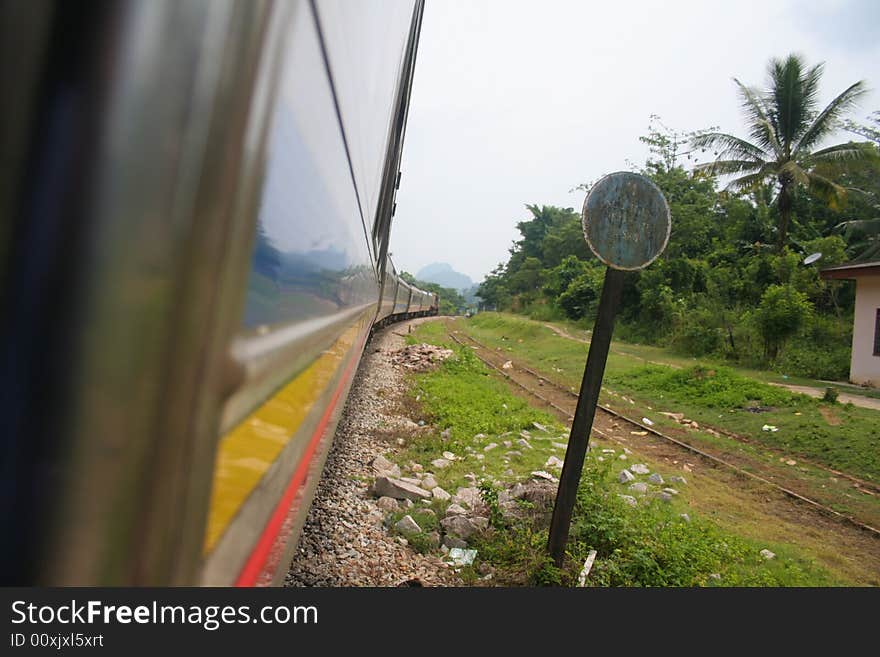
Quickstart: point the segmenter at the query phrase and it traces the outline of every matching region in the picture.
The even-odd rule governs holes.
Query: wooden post
[[[630,172],[616,172],[603,177],[591,189],[585,200],[582,216],[585,240],[593,253],[607,268],[577,405],[561,475],[548,537],[548,551],[557,567],[562,567],[573,512],[609,350],[615,318],[620,302],[625,271],[640,270],[652,262],[665,250],[671,230],[671,217],[668,205],[660,189],[646,177]]]
[[[572,514],[586,454],[610,345],[616,313],[619,306],[625,272],[607,267],[600,300],[577,405],[561,475],[548,537],[548,550],[557,567],[562,567]]]

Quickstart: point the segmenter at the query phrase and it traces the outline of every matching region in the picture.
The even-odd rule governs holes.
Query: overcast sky
[[[799,51],[810,63],[826,62],[820,98],[822,105],[861,78],[880,91],[880,0],[773,0],[633,2],[474,0],[428,0],[421,34],[391,247],[397,267],[414,273],[431,262],[446,262],[478,282],[507,255],[511,242],[519,236],[514,224],[529,217],[525,203],[581,208],[585,193],[568,191],[580,183],[644,162],[647,152],[637,137],[646,134],[650,114],[658,114],[669,128],[686,131],[713,126],[745,136],[732,76],[747,84],[764,86],[767,59]],[[852,118],[863,119],[880,105],[880,93],[872,90]]]

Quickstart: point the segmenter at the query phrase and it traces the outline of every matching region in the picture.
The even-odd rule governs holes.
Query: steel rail
[[[771,487],[794,499],[804,503],[825,514],[853,525],[858,528],[868,532],[876,538],[880,538],[880,530],[837,511],[814,500],[773,482],[761,476],[743,469],[721,458],[703,451],[689,444],[671,437],[651,427],[630,418],[602,404],[598,404],[598,408],[612,416],[630,424],[712,462],[728,468],[743,476],[753,479]],[[573,419],[573,414],[512,377],[506,372],[477,353],[473,354],[482,362],[525,391],[568,417]],[[576,398],[576,394],[530,369],[524,366],[517,366],[518,370],[523,371],[548,384],[552,387]],[[622,441],[594,427],[593,432],[604,438],[609,439],[623,446]],[[494,351],[468,334],[462,334],[481,349],[494,353]],[[450,338],[462,347],[469,347],[464,342],[449,332]]]
[[[856,488],[872,489],[880,494],[880,484],[866,481],[850,474],[839,471],[806,458],[799,456],[801,462],[852,482],[857,485]],[[576,399],[578,395],[560,384],[550,380],[545,376],[523,365],[518,364],[518,369],[524,371],[545,382],[562,392]],[[598,407],[607,412],[631,423],[636,424],[648,431],[669,440],[676,440],[662,434],[656,430],[637,421],[623,415],[609,407],[598,403]],[[746,444],[755,444],[752,440],[748,439],[741,435],[718,427],[710,427],[715,431],[738,442]],[[480,347],[494,354],[495,350],[479,341],[468,334],[463,334],[470,340]]]

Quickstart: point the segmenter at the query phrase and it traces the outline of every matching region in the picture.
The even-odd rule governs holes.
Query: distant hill
[[[447,263],[433,263],[424,267],[416,274],[416,278],[420,280],[436,283],[444,287],[454,289],[458,291],[467,289],[473,286],[473,282],[467,275],[457,272]]]

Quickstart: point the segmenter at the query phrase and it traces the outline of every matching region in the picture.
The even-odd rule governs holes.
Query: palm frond
[[[755,173],[744,175],[729,182],[725,188],[726,190],[734,192],[741,192],[750,190],[761,184],[767,177],[767,172],[762,170]]]
[[[796,154],[811,148],[836,128],[836,124],[842,114],[852,108],[868,91],[863,81],[858,81],[850,86],[827,105],[812,122],[800,139],[794,152]]]
[[[818,86],[818,81],[821,77],[823,65],[819,64],[805,72],[803,59],[798,55],[791,54],[785,60],[771,59],[769,67],[769,73],[772,102],[771,121],[787,154],[790,154],[799,137],[805,131],[814,111]]]
[[[873,260],[880,256],[880,217],[876,218],[844,221],[834,226],[831,233],[842,235],[848,244],[848,249],[853,255],[853,261],[857,262]]]
[[[848,172],[857,172],[867,167],[871,167],[880,172],[880,152],[871,144],[867,142],[859,143],[850,142],[829,147],[801,157],[798,160],[803,167],[815,173],[833,180]],[[851,188],[859,194],[866,194],[862,189]]]
[[[779,169],[780,175],[787,175],[798,184],[809,185],[810,183],[809,173],[796,162],[792,160],[784,162]]]
[[[811,193],[822,200],[833,210],[838,210],[842,208],[846,201],[847,196],[845,188],[823,176],[812,172],[807,172],[806,175],[808,179],[808,187]]]
[[[721,158],[728,157],[739,159],[767,160],[767,153],[758,146],[737,137],[724,133],[713,132],[698,134],[690,141],[695,148],[718,148],[719,150],[716,156]]]
[[[782,150],[772,124],[764,101],[760,92],[745,85],[737,79],[732,78],[739,89],[739,93],[742,98],[741,105],[747,116],[750,127],[750,136],[766,151],[771,151],[778,156],[782,154]]]
[[[716,161],[698,165],[693,169],[698,172],[704,172],[710,175],[729,175],[760,170],[766,163],[762,161],[754,160],[716,160]]]
[[[847,142],[832,146],[810,153],[809,159],[814,160],[826,160],[830,161],[840,159],[868,161],[880,158],[880,152],[869,142]]]
[[[848,240],[852,235],[860,233],[880,235],[880,216],[879,218],[852,220],[845,221],[839,223],[832,228],[832,233],[844,235]]]

